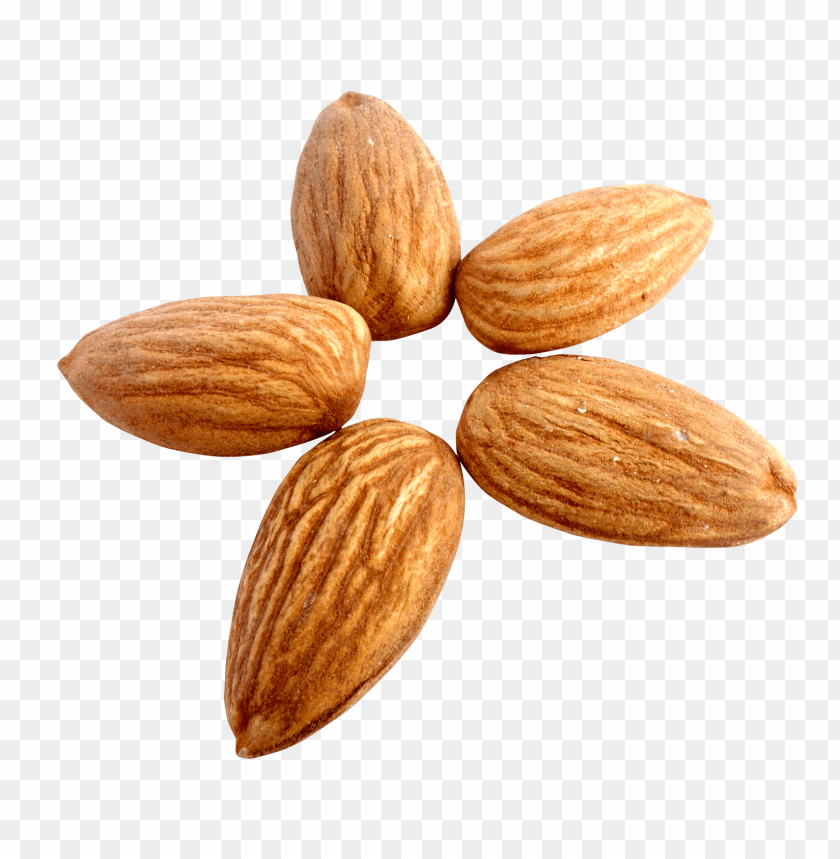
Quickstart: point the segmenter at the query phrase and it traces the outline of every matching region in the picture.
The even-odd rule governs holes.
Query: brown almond
[[[118,319],[85,335],[58,366],[77,395],[104,420],[133,435],[166,448],[214,456],[246,456],[279,450],[322,436],[341,427],[354,414],[363,393],[371,340],[364,320],[346,305],[308,296],[262,295],[194,299],[169,303]]]
[[[593,188],[548,201],[513,219],[475,247],[461,262],[456,279],[456,296],[467,327],[480,343],[499,353],[522,354],[562,349],[595,338],[626,323],[661,300],[691,268],[710,238],[713,221],[708,202],[655,184]]]
[[[646,546],[724,547],[740,545],[763,538],[784,525],[796,511],[796,476],[778,451],[740,418],[693,390],[654,373],[605,358],[552,356],[518,361],[493,372],[476,388],[466,405],[457,429],[457,449],[465,468],[482,489],[504,505],[537,522],[575,535],[612,542]]]
[[[454,303],[454,274],[460,258],[460,234],[451,196],[440,168],[423,141],[395,109],[374,96],[348,92],[318,115],[297,166],[291,206],[291,225],[303,280],[309,294],[341,301],[356,309],[368,322],[373,340],[393,340],[432,328],[446,319]]]
[[[243,572],[232,617],[226,667],[225,708],[239,757],[253,758],[279,751],[303,740],[345,712],[389,671],[413,642],[432,611],[455,556],[464,518],[464,483],[458,458],[443,440],[417,427],[389,419],[375,419],[348,426],[303,455],[280,485],[263,518]]]

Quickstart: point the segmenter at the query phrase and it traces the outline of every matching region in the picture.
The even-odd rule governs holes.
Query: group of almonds
[[[300,157],[292,200],[292,229],[308,296],[282,295],[206,298],[175,302],[124,317],[87,334],[58,366],[78,396],[103,419],[126,432],[167,448],[212,456],[245,456],[275,451],[334,433],[300,458],[280,485],[263,518],[243,571],[231,622],[224,698],[239,757],[259,757],[296,744],[342,714],[390,670],[418,635],[438,598],[456,553],[465,516],[462,464],[487,494],[530,519],[575,535],[631,545],[713,547],[742,545],[776,531],[795,513],[796,476],[779,453],[741,419],[691,389],[653,373],[614,360],[563,355],[517,361],[491,373],[469,397],[457,429],[457,456],[445,441],[418,427],[390,419],[367,420],[343,429],[362,397],[371,340],[392,340],[430,329],[446,319],[456,298],[470,333],[493,351],[510,354],[545,352],[578,344],[620,326],[661,300],[699,257],[712,231],[708,202],[656,185],[602,187],[547,201],[507,223],[461,260],[458,222],[443,174],[422,140],[393,108],[376,98],[348,92],[320,113]]]

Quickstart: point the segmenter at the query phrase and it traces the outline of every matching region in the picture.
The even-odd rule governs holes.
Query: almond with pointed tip
[[[302,456],[279,487],[262,520],[241,579],[232,618],[226,666],[225,707],[240,758],[260,757],[295,745],[345,712],[390,670],[416,638],[433,609],[455,556],[464,519],[464,484],[459,460],[446,442],[421,428],[389,419],[373,419],[343,429]]]
[[[457,449],[464,466],[484,492],[527,518],[572,534],[610,542],[647,546],[728,547],[756,541],[783,526],[796,511],[796,476],[778,451],[740,418],[693,390],[654,373],[605,358],[552,356],[518,361],[491,373],[470,395],[457,429]]]
[[[477,245],[461,262],[456,279],[456,296],[468,330],[484,345],[498,353],[521,354],[550,351],[585,342],[622,325],[659,302],[693,266],[710,237],[713,221],[707,201],[656,185],[599,187],[574,193],[544,203],[515,218]]]
[[[318,115],[299,159],[291,204],[291,227],[304,283],[309,294],[341,301],[353,307],[367,320],[373,340],[393,340],[435,327],[447,317],[454,303],[454,274],[460,258],[460,232],[451,196],[440,168],[421,138],[397,111],[376,97],[348,91]]]
[[[133,435],[166,448],[214,456],[245,456],[271,452],[306,442],[338,429],[353,416],[363,393],[371,339],[364,320],[347,305],[313,297],[292,295],[261,295],[190,299],[166,304],[118,319],[86,334],[58,366],[77,395],[104,420]]]

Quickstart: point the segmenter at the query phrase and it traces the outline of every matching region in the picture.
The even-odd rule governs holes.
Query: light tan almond
[[[796,511],[796,476],[778,451],[740,418],[693,390],[654,373],[605,358],[552,356],[519,361],[493,372],[472,392],[457,429],[457,449],[465,468],[482,489],[498,501],[532,520],[580,536],[623,544],[651,546],[722,547],[739,545],[763,538],[785,524]]]
[[[440,168],[422,140],[397,111],[376,97],[349,92],[320,112],[302,152],[297,169],[291,205],[291,226],[304,282],[308,293],[344,302],[358,311],[368,323],[373,340],[393,340],[432,328],[442,322],[454,306],[454,273],[460,259],[460,234],[451,196]]]
[[[443,440],[419,428],[393,420],[374,419],[346,427],[305,454],[289,472],[266,511],[243,572],[232,617],[226,669],[225,706],[239,757],[250,758],[270,754],[298,743],[338,717],[363,696],[389,671],[413,642],[432,611],[455,556],[464,518],[464,483],[458,458]]]
[[[499,353],[522,354],[562,349],[595,338],[626,323],[661,300],[691,268],[710,238],[713,221],[708,202],[655,184],[593,188],[548,201],[513,219],[475,247],[460,263],[456,279],[456,296],[467,327],[480,343]]]
[[[370,348],[369,330],[360,315],[343,304],[302,295],[259,295],[193,299],[165,304],[118,319],[85,335],[58,366],[77,395],[104,420],[133,435],[166,448],[215,456],[246,456],[279,450],[322,436],[341,427],[354,414],[363,393]]]

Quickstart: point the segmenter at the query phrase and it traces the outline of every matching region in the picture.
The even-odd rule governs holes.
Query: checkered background
[[[4,857],[665,857],[837,857],[840,852],[840,602],[838,520],[840,331],[838,316],[838,26],[828,2],[418,2],[4,2],[0,3],[0,345],[2,373],[2,575],[0,579],[0,854]],[[782,451],[799,477],[799,512],[779,533],[742,548],[712,551],[628,548],[570,537],[523,519],[487,498],[468,477],[466,520],[459,554],[431,620],[405,657],[359,705],[300,746],[259,760],[238,760],[221,703],[228,629],[240,572],[266,504],[303,448],[250,459],[218,460],[159,449],[103,423],[75,397],[55,366],[83,334],[115,318],[169,301],[205,295],[303,292],[288,218],[296,161],[318,112],[348,89],[378,95],[402,113],[438,157],[455,200],[465,252],[507,220],[549,198],[601,184],[656,182],[709,199],[717,223],[703,257],[667,298],[632,323],[571,351],[626,360],[684,382],[742,416]],[[456,308],[442,327],[404,340],[374,344],[365,396],[354,421],[385,415],[418,424],[453,442],[462,403],[484,376],[507,361],[471,339]]]

